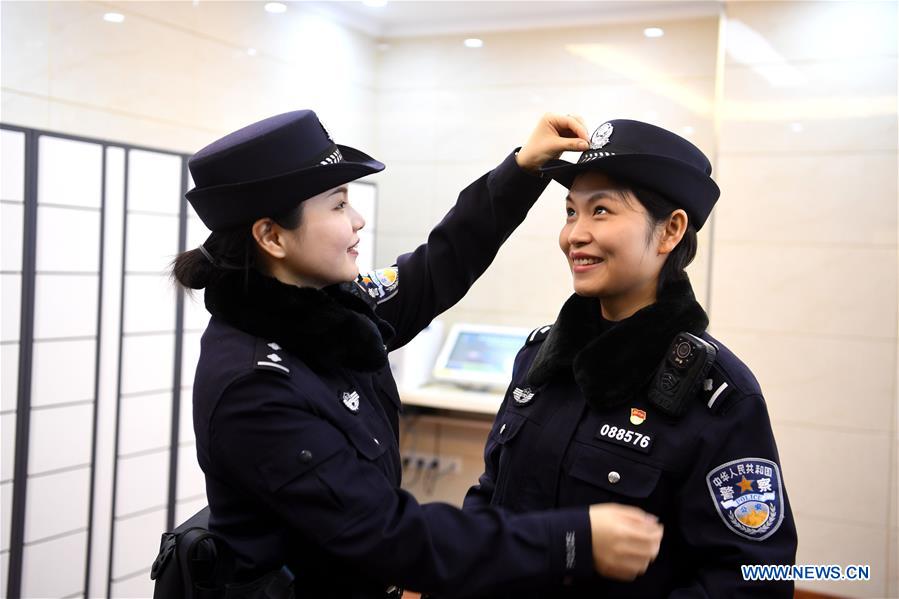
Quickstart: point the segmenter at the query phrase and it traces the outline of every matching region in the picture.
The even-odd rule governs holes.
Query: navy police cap
[[[547,162],[540,171],[570,188],[578,174],[591,170],[599,170],[624,184],[652,190],[687,212],[690,221],[697,231],[702,227],[720,195],[719,187],[710,177],[712,169],[708,158],[694,145],[685,139],[667,130],[644,122],[622,119],[605,122],[592,135],[589,149],[582,154],[576,164],[557,159]]]
[[[225,136],[200,150],[189,159],[188,165],[196,187],[185,195],[205,225],[212,231],[222,231],[269,216],[276,216],[292,209],[302,201],[330,189],[384,169],[384,165],[361,151],[334,143],[314,112],[310,110],[299,110],[274,116],[252,124]]]

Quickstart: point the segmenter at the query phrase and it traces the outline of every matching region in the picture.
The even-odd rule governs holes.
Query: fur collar
[[[388,364],[384,338],[392,337],[393,331],[389,325],[375,315],[370,305],[354,292],[355,282],[318,289],[288,285],[251,269],[245,278],[243,271],[227,272],[205,290],[205,305],[211,314],[252,335],[276,342],[289,352],[297,356],[313,369],[319,371],[340,368],[367,371],[375,371]]]
[[[709,318],[695,299],[689,280],[669,283],[653,305],[647,306],[621,322],[609,322],[602,318],[599,299],[574,295],[567,300],[550,332],[540,348],[528,373],[528,383],[537,388],[559,374],[572,373],[588,402],[595,407],[604,408],[621,404],[643,391],[664,357],[666,351],[677,333],[685,331],[698,335],[705,331]]]

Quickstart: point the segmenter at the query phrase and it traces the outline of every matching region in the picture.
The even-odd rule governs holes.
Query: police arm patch
[[[398,292],[398,287],[399,279],[397,265],[390,266],[392,267],[372,271],[365,273],[360,273],[356,281],[357,284],[365,293],[379,304],[389,300]]]
[[[784,515],[782,483],[778,465],[774,462],[763,458],[748,457],[725,463],[711,470],[707,475],[706,479],[711,498],[721,519],[730,530],[741,537],[757,541],[763,540],[771,536],[781,525]]]

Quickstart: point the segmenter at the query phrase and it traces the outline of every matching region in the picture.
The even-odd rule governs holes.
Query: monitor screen
[[[436,379],[477,386],[502,387],[508,384],[512,374],[514,359],[526,340],[529,330],[511,327],[500,327],[487,325],[457,324],[452,329],[446,340],[435,365],[434,375]]]

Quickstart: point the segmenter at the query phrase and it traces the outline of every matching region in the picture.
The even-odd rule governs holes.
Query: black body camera
[[[715,359],[717,354],[715,346],[696,336],[686,332],[681,332],[675,337],[654,377],[652,386],[649,393],[649,401],[662,412],[673,417],[680,417],[685,412],[688,400],[694,397]]]

